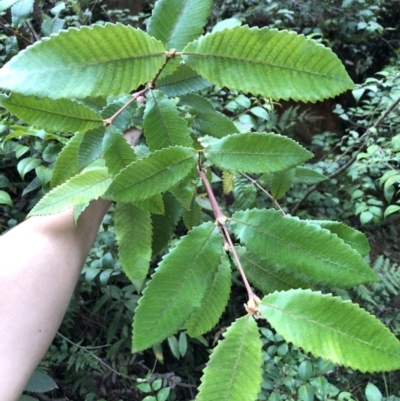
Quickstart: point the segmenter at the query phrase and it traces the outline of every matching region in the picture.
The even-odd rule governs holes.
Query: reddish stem
[[[111,125],[116,118],[132,103],[137,100],[140,96],[144,95],[149,89],[150,88],[144,88],[144,89],[133,94],[131,99],[120,108],[114,115],[109,118],[104,120],[103,122],[105,126],[107,126]]]
[[[201,178],[205,186],[207,193],[209,199],[212,207],[216,222],[221,229],[225,243],[228,243],[229,248],[233,255],[238,269],[241,275],[244,284],[248,294],[249,300],[249,304],[255,304],[256,307],[259,302],[259,299],[253,292],[248,281],[245,273],[235,248],[234,247],[230,234],[226,225],[227,218],[222,212],[218,204],[214,195],[210,184],[203,169],[198,164],[198,170]],[[252,314],[257,312],[257,310],[253,310],[248,306],[248,312]]]

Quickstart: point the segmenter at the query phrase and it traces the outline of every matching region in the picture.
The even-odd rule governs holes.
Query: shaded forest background
[[[304,218],[340,220],[366,233],[371,243],[370,263],[383,281],[370,286],[360,286],[350,291],[336,290],[339,296],[350,298],[381,319],[396,335],[400,337],[400,243],[400,195],[400,117],[398,107],[372,132],[365,134],[390,104],[400,96],[400,8],[397,0],[223,0],[217,0],[206,29],[225,23],[294,30],[332,48],[341,60],[357,86],[353,92],[315,104],[261,100],[266,107],[260,108],[260,99],[243,93],[228,92],[223,88],[211,87],[207,94],[216,109],[228,116],[237,124],[259,131],[274,132],[296,139],[316,154],[309,166],[331,179],[320,183],[296,183],[279,202],[286,211]],[[152,350],[132,355],[130,335],[132,318],[139,296],[121,271],[113,228],[112,210],[107,215],[86,264],[64,321],[34,380],[28,385],[25,400],[147,400],[169,401],[194,399],[201,374],[211,349],[226,328],[240,313],[245,300],[239,281],[233,289],[235,302],[230,303],[217,328],[204,337],[189,339],[184,331]],[[259,400],[400,400],[400,373],[364,375],[313,357],[286,343],[266,325],[262,330],[264,345],[264,380]],[[48,189],[53,164],[63,145],[62,135],[28,127],[0,108],[0,231],[5,231],[22,221],[34,205]],[[3,64],[32,43],[62,28],[118,22],[145,29],[155,1],[103,0],[71,0],[60,2],[38,0],[23,26],[13,26],[10,10],[0,13],[0,63]],[[267,205],[265,200],[249,182],[241,180],[233,191],[226,191],[216,177],[213,184],[217,193],[229,207],[240,201],[249,207]],[[186,229],[180,220],[175,229],[181,235]]]

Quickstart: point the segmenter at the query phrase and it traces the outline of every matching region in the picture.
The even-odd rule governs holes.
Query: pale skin
[[[17,401],[30,377],[50,345],[62,321],[80,274],[103,218],[112,202],[99,199],[90,204],[79,218],[77,225],[74,223],[72,207],[58,214],[30,218],[0,237],[0,401]],[[139,131],[131,130],[128,136],[136,136]],[[129,143],[130,138],[125,135]]]

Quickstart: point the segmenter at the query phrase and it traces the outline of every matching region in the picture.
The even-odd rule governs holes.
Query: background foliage
[[[316,105],[287,102],[276,104],[267,99],[226,91],[220,87],[211,87],[206,91],[214,107],[233,121],[239,130],[273,131],[301,141],[317,156],[307,165],[313,170],[297,170],[295,183],[286,194],[275,182],[283,183],[284,179],[271,175],[262,177],[262,184],[269,186],[274,197],[281,198],[286,211],[295,211],[300,217],[339,220],[360,227],[368,236],[372,244],[371,260],[382,282],[337,293],[344,298],[350,298],[375,314],[398,335],[400,328],[398,320],[400,276],[398,265],[400,154],[400,116],[397,108],[370,136],[363,136],[366,130],[399,94],[399,10],[396,0],[295,1],[283,0],[276,1],[226,0],[215,3],[208,26],[248,24],[289,29],[302,33],[331,47],[339,56],[358,86],[353,93]],[[27,387],[27,395],[41,399],[108,400],[192,400],[210,350],[233,320],[242,314],[242,305],[245,301],[240,282],[234,281],[232,291],[236,302],[229,304],[217,328],[206,336],[192,339],[183,330],[150,351],[131,355],[131,321],[139,298],[134,287],[121,271],[115,243],[113,216],[112,212],[105,217],[101,230],[85,266],[66,317],[53,344],[38,370],[55,380]],[[263,330],[263,382],[259,400],[361,400],[400,399],[399,373],[366,376],[313,357],[285,342],[267,326]],[[53,165],[66,139],[63,135],[24,124],[1,108],[0,137],[0,223],[3,231],[20,222],[49,188]],[[102,25],[107,21],[143,26],[153,7],[153,2],[144,2],[138,15],[132,16],[129,10],[115,8],[111,1],[71,1],[55,3],[47,1],[25,2],[26,10],[1,12],[1,63],[7,61],[28,45],[63,28],[97,24]],[[271,206],[271,200],[245,177],[226,176],[212,176],[214,188],[221,202],[230,212],[255,206]],[[181,235],[195,221],[209,219],[198,211],[198,216],[183,215],[183,220],[174,222],[176,233]],[[332,175],[356,155],[355,161],[344,171],[327,182],[323,177]],[[198,99],[189,96],[182,98],[183,107],[193,107]],[[229,188],[229,180],[235,181],[233,194]],[[310,185],[319,185],[308,195]],[[192,124],[203,124],[200,118]],[[363,151],[355,154],[365,144]]]

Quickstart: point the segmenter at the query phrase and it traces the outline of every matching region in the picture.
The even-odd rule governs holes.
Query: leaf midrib
[[[193,57],[222,59],[223,60],[240,62],[243,66],[246,63],[254,64],[258,64],[270,67],[275,68],[293,71],[300,73],[316,76],[329,79],[335,79],[335,80],[349,84],[351,84],[351,81],[339,78],[334,75],[323,74],[318,72],[312,71],[305,69],[301,69],[273,63],[271,62],[259,60],[249,60],[244,58],[229,56],[225,56],[209,53],[203,53],[183,52],[181,56],[189,56]]]
[[[134,59],[149,58],[153,58],[163,56],[165,56],[165,52],[159,52],[157,53],[153,53],[137,55],[133,55],[128,57],[109,59],[110,60],[96,60],[96,62],[89,63],[83,64],[62,64],[62,66],[56,66],[57,68],[48,68],[46,69],[42,66],[38,66],[38,69],[34,69],[30,67],[28,71],[18,71],[19,75],[20,73],[25,72],[25,75],[28,76],[32,74],[45,74],[51,72],[61,72],[66,70],[70,71],[73,69],[78,70],[84,68],[89,68],[94,66],[105,65],[109,63],[115,63],[127,61]],[[11,68],[11,73],[15,73],[14,72]]]
[[[54,111],[40,108],[17,104],[8,101],[7,104],[10,104],[16,107],[32,110],[40,112],[44,114],[51,114],[59,116],[66,117],[77,120],[79,120],[87,122],[99,122],[101,123],[103,121],[101,117],[97,120],[88,118],[86,118],[74,115],[67,114],[63,114],[59,112]],[[88,110],[92,110],[90,109],[88,108]]]
[[[241,224],[250,228],[258,232],[263,234],[267,237],[270,237],[277,241],[282,243],[301,252],[302,254],[306,254],[310,255],[316,259],[320,260],[328,264],[335,265],[342,269],[344,268],[353,272],[357,273],[358,275],[362,275],[368,278],[368,276],[363,272],[353,269],[349,266],[344,266],[340,264],[329,259],[325,259],[319,255],[313,253],[309,251],[306,252],[303,248],[299,246],[295,246],[295,244],[288,242],[279,237],[275,236],[271,233],[264,231],[256,226],[250,224],[233,218],[230,220],[240,224]]]
[[[371,347],[379,351],[382,351],[387,354],[393,356],[400,357],[400,354],[395,354],[388,351],[384,349],[378,347],[364,340],[360,339],[342,331],[338,330],[307,317],[307,316],[296,313],[291,312],[285,309],[280,308],[276,306],[262,302],[261,305],[278,311],[284,314],[290,315],[296,318],[326,329],[331,331],[339,335],[347,337],[360,343]]]

